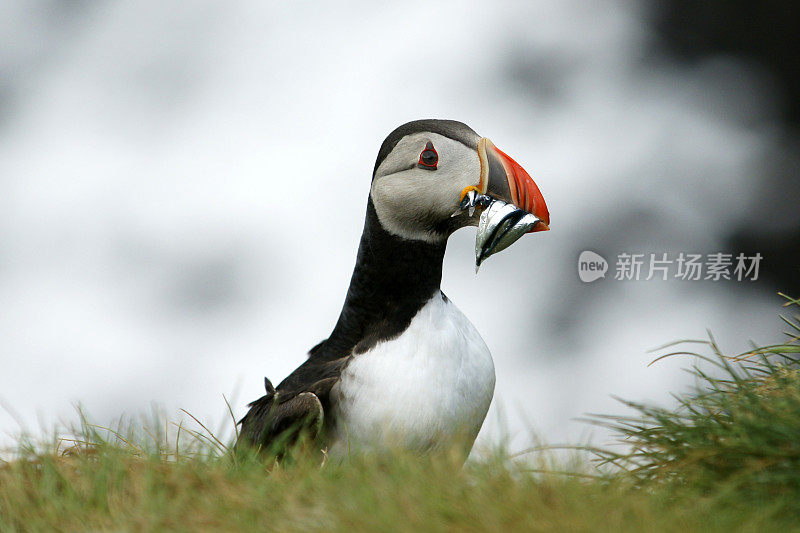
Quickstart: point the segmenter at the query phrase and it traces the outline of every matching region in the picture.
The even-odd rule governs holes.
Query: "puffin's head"
[[[463,208],[465,196],[471,191],[512,205],[517,213],[528,212],[539,220],[529,231],[541,231],[549,229],[549,215],[544,199],[537,186],[525,170],[510,157],[495,147],[489,139],[481,137],[467,125],[457,121],[426,119],[407,123],[394,130],[383,142],[376,161],[370,194],[381,225],[391,233],[407,239],[442,243],[456,229],[469,225],[478,225],[481,206],[476,210]]]

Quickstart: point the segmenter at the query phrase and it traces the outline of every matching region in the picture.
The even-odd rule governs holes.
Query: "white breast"
[[[424,449],[449,445],[458,439],[471,447],[487,413],[493,394],[495,382],[494,365],[488,348],[472,324],[451,302],[438,293],[415,316],[407,329],[397,338],[379,343],[367,352],[355,356],[342,373],[341,380],[332,391],[335,425],[332,429],[331,453],[345,453],[355,447],[365,448],[397,446]]]

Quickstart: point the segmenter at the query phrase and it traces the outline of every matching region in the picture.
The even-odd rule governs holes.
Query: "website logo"
[[[608,269],[608,263],[603,257],[596,253],[588,250],[581,252],[578,261],[578,273],[580,280],[586,283],[592,282],[600,278],[605,278],[605,274]]]
[[[675,253],[666,252],[646,253],[624,252],[617,254],[611,278],[618,281],[649,281],[653,279],[665,281],[671,279],[686,281],[758,281],[760,266],[763,257],[759,252],[752,255],[717,252],[704,254],[683,252]],[[581,281],[587,283],[606,277],[609,265],[605,258],[594,252],[589,250],[581,252],[578,261],[578,274]]]

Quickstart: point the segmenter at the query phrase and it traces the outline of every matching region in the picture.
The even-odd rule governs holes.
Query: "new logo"
[[[581,252],[578,261],[578,273],[580,280],[586,283],[592,282],[600,278],[604,278],[608,268],[608,264],[605,258],[594,252],[588,250]]]

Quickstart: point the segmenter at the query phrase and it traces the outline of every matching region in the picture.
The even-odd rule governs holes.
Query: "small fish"
[[[523,211],[523,215],[512,225],[502,232],[502,234],[498,233],[498,237],[493,243],[492,254],[500,252],[515,242],[525,234],[529,232],[540,220],[530,213]]]
[[[476,273],[484,260],[490,256],[508,247],[534,227],[540,220],[532,214],[502,200],[492,200],[488,207],[483,210],[478,223],[475,252],[476,256]]]

